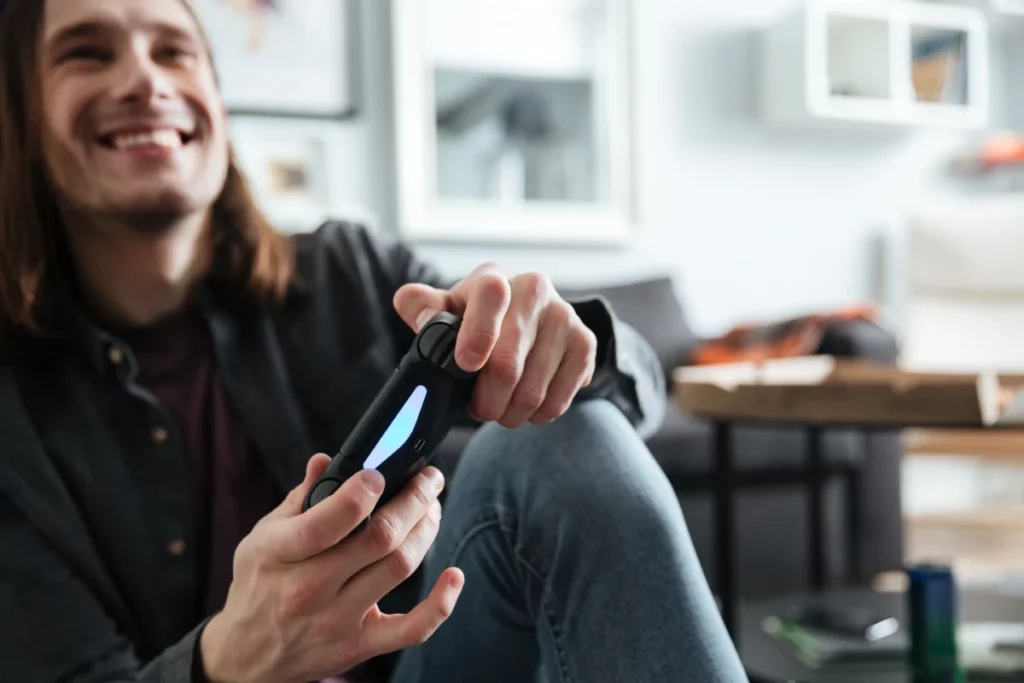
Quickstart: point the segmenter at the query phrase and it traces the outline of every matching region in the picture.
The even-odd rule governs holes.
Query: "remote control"
[[[471,399],[476,376],[459,368],[454,359],[456,340],[462,319],[452,314],[443,312],[434,316],[421,330],[401,362],[343,444],[326,470],[311,487],[303,503],[304,512],[337,491],[346,480],[364,469],[377,469],[385,478],[385,488],[377,504],[382,505],[404,488],[408,481],[431,462],[435,449],[439,446]]]

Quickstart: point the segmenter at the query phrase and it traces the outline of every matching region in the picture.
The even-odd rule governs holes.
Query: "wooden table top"
[[[722,421],[766,423],[799,426],[820,426],[903,430],[909,453],[948,455],[978,455],[997,458],[1018,458],[1024,456],[1024,376],[999,374],[914,372],[863,362],[817,356],[757,364],[733,364],[726,366],[682,367],[673,372],[674,398],[679,410],[704,418]]]

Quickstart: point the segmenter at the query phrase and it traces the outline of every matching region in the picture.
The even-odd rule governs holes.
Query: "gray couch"
[[[762,596],[807,588],[807,497],[800,485],[776,483],[802,464],[805,436],[801,429],[738,427],[734,437],[736,466],[745,481],[745,490],[739,494],[736,513],[739,538],[737,590],[742,598]],[[848,432],[826,433],[826,464],[861,467],[860,496],[852,503],[860,522],[860,579],[866,579],[878,572],[900,568],[902,556],[902,535],[900,511],[900,446],[897,434],[865,436]],[[710,425],[671,406],[664,427],[647,441],[650,448],[676,490],[702,564],[714,590],[715,584],[715,534],[713,514]],[[590,289],[562,289],[563,296],[572,297],[599,294],[609,301],[619,317],[637,329],[656,350],[667,377],[675,367],[685,364],[698,339],[690,328],[670,277],[661,277],[633,283]],[[868,323],[844,323],[829,330],[819,352],[891,362],[896,360],[896,343],[890,334]],[[829,483],[824,497],[830,513],[825,523],[829,575],[842,579],[847,538],[845,489],[838,478]],[[456,429],[441,447],[437,458],[443,469],[452,470],[471,433],[467,428]]]

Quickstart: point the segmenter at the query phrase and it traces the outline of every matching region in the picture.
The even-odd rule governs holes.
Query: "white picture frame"
[[[359,0],[189,0],[209,38],[225,104],[230,114],[329,119],[350,119],[358,114]]]
[[[229,133],[236,160],[250,187],[257,204],[273,225],[285,233],[308,232],[328,220],[352,220],[375,225],[378,217],[364,204],[355,199],[362,191],[345,160],[349,139],[346,126],[342,123],[323,121],[309,121],[249,116],[233,116],[229,122]]]
[[[476,43],[479,47],[471,67],[499,75],[503,70],[543,80],[551,69],[557,70],[573,58],[563,46],[572,42],[559,33],[565,26],[552,26],[545,36],[544,22],[529,15],[549,16],[552,4],[583,5],[592,0],[501,0],[510,14],[500,16],[499,0],[453,9],[452,5],[473,0],[392,0],[396,127],[398,228],[403,238],[413,241],[497,242],[584,245],[624,245],[633,235],[632,185],[633,181],[630,74],[630,0],[593,0],[601,9],[600,29],[587,39],[601,43],[600,76],[593,81],[594,118],[609,133],[600,152],[605,194],[603,201],[533,201],[510,204],[490,200],[441,197],[438,188],[438,144],[436,135],[434,67],[460,64],[461,56],[450,53]],[[464,40],[447,42],[439,48],[431,45],[431,28],[455,17],[474,23],[475,30],[460,32]],[[512,17],[529,23],[530,40],[518,45],[505,20]],[[550,62],[546,62],[538,43],[548,39]],[[495,23],[493,32],[480,29],[481,21]],[[479,17],[466,15],[475,11],[482,13]],[[503,52],[499,40],[509,47]]]

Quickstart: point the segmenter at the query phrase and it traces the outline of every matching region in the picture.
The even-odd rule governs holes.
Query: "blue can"
[[[957,643],[958,611],[958,592],[954,573],[950,567],[930,564],[907,567],[908,586],[907,601],[908,629],[910,638],[909,661],[913,682],[918,683],[963,683],[965,675],[959,664]]]

